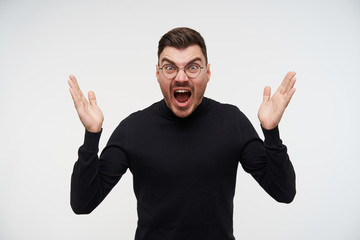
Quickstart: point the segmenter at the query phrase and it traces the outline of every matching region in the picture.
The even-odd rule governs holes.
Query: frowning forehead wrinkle
[[[184,65],[187,65],[193,63],[197,61],[200,61],[202,64],[202,59],[199,57],[195,57],[195,58],[191,60]],[[168,59],[169,58],[164,57],[166,58],[164,58],[161,60],[161,64],[164,64],[162,63],[167,62],[173,65],[176,65],[173,61]]]

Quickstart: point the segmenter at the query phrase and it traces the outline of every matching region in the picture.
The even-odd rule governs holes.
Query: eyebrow
[[[193,63],[197,61],[200,61],[202,64],[202,59],[199,57],[195,57],[195,58],[191,60],[187,63],[186,62],[185,66],[189,64]],[[161,62],[162,65],[164,61],[166,61],[173,65],[177,66],[174,62],[167,58],[163,58]]]

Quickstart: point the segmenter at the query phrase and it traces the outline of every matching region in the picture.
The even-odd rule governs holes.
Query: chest
[[[221,122],[216,124],[196,122],[190,123],[159,122],[154,123],[146,123],[136,129],[129,138],[129,144],[128,157],[130,161],[131,170],[135,178],[140,178],[146,181],[155,181],[160,184],[165,182],[171,184],[206,184],[217,179],[224,179],[224,176],[235,175],[240,155],[241,144],[231,126],[225,122]]]

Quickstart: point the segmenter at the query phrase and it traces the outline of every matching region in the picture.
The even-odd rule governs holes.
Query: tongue
[[[184,93],[175,93],[175,97],[177,101],[182,103],[186,102],[189,98],[190,97],[190,93],[188,92]]]

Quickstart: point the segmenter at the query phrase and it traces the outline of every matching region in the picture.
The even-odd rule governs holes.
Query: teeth
[[[177,90],[174,92],[179,93],[186,93],[190,91],[186,90]]]

